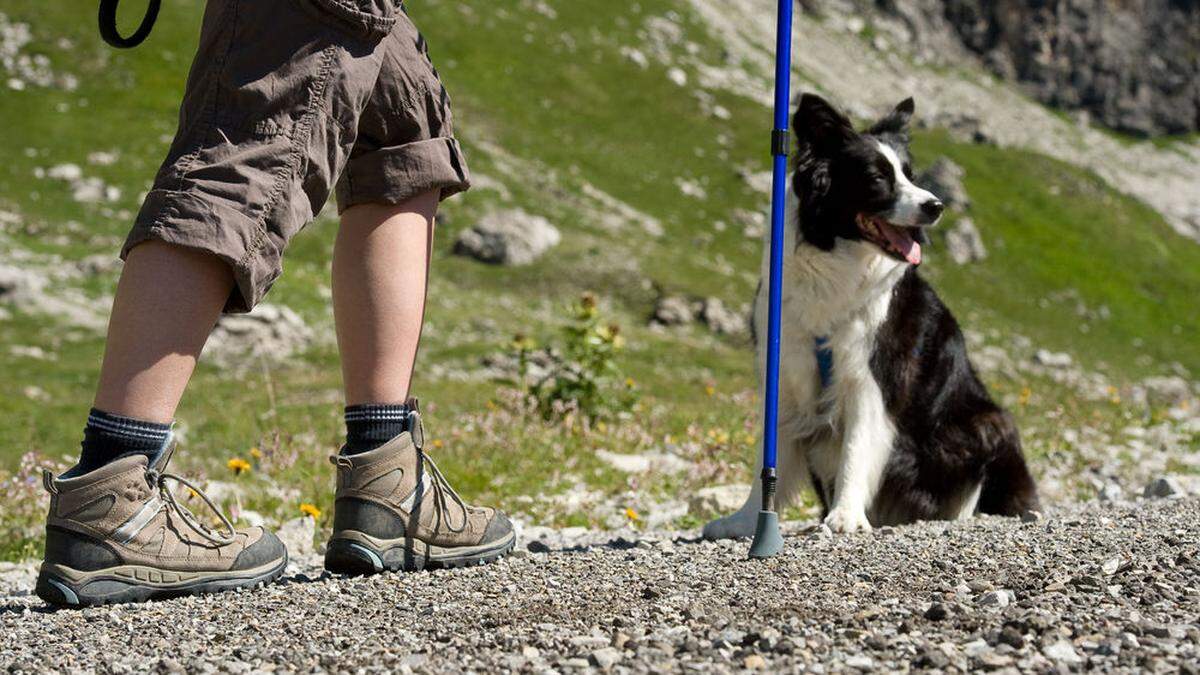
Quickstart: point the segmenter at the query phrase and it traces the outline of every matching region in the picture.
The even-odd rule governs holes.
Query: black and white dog
[[[804,95],[793,120],[799,145],[789,206],[783,293],[779,442],[779,505],[786,506],[806,486],[813,488],[823,507],[824,522],[835,531],[850,532],[923,519],[955,519],[981,513],[1015,515],[1038,508],[1037,488],[1025,464],[1014,419],[991,399],[969,362],[964,339],[953,316],[917,272],[926,238],[924,229],[936,223],[944,208],[936,196],[912,183],[907,127],[914,107],[910,98],[864,132],[857,132],[847,118],[818,96]],[[708,539],[752,535],[762,499],[758,480],[741,511],[709,523],[703,530]],[[766,334],[766,287],[760,282],[753,322],[757,336]],[[766,351],[760,340],[757,359],[762,373]]]

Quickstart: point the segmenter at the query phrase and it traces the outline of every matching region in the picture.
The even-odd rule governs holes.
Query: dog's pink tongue
[[[885,226],[881,229],[888,238],[890,243],[905,257],[908,262],[914,265],[919,265],[921,262],[921,245],[910,236],[905,228],[889,226]]]

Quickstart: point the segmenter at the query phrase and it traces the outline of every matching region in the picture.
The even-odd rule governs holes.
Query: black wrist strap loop
[[[99,30],[102,37],[109,45],[118,48],[132,48],[143,42],[151,31],[158,15],[161,0],[149,0],[146,12],[141,23],[135,32],[127,37],[121,36],[116,25],[117,19],[117,9],[119,0],[100,0],[99,15]]]

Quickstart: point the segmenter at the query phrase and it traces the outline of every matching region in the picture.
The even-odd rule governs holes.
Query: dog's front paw
[[[871,531],[872,527],[864,511],[844,508],[832,510],[825,518],[823,523],[835,532],[848,533],[863,531]]]

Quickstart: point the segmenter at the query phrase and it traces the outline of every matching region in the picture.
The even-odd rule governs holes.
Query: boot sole
[[[44,563],[39,573],[35,590],[39,598],[51,605],[64,608],[79,608],[100,605],[148,601],[258,587],[277,580],[284,573],[288,560],[286,553],[281,559],[253,569],[222,572],[181,572],[164,570],[145,566],[125,565],[93,571],[81,571],[53,563]]]
[[[332,573],[356,576],[375,574],[387,571],[416,572],[414,571],[467,567],[495,561],[511,552],[517,543],[515,533],[510,533],[507,538],[485,545],[470,547],[439,547],[414,539],[380,540],[356,531],[343,531],[332,537],[327,546],[324,561],[325,568]]]

